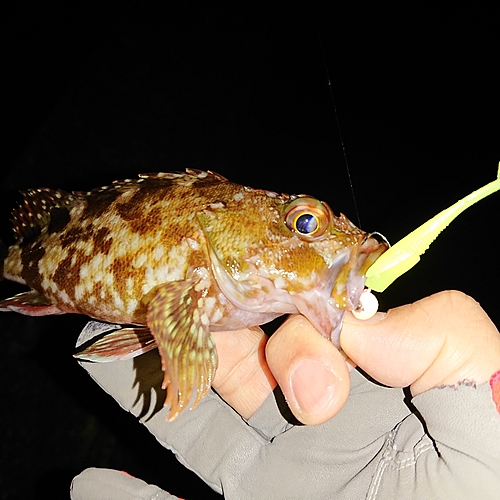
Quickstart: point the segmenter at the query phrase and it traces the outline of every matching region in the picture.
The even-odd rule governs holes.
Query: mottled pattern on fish
[[[28,285],[31,291],[0,302],[0,309],[35,315],[66,313],[82,313],[103,321],[135,325],[145,328],[127,328],[98,343],[85,354],[90,359],[113,359],[143,352],[152,346],[159,345],[172,419],[188,405],[193,392],[197,395],[194,406],[208,390],[216,369],[217,357],[210,331],[241,328],[265,323],[282,314],[299,312],[308,317],[321,333],[337,345],[343,311],[356,308],[363,287],[365,270],[387,247],[357,228],[343,215],[336,217],[327,205],[311,197],[282,195],[235,184],[215,173],[189,170],[185,173],[161,173],[142,175],[138,179],[121,181],[84,193],[69,193],[47,189],[29,190],[23,193],[24,201],[12,214],[17,241],[10,248],[3,267],[3,277]]]

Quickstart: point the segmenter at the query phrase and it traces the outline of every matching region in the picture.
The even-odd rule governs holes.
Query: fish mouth
[[[294,296],[294,302],[299,312],[307,318],[323,336],[329,339],[340,350],[340,335],[345,311],[357,309],[361,293],[363,292],[366,279],[366,270],[389,248],[389,244],[385,238],[378,233],[370,233],[363,238],[357,247],[353,247],[350,254],[346,252],[336,263],[341,269],[336,268],[335,264],[331,269],[332,276],[324,280],[323,285]]]
[[[372,232],[367,235],[360,247],[359,255],[367,255],[359,271],[361,274],[366,275],[367,271],[373,264],[384,252],[390,248],[390,244],[386,237],[378,232]]]
[[[352,252],[349,260],[339,274],[331,293],[330,302],[335,307],[342,310],[353,310],[357,308],[359,304],[359,298],[364,288],[366,277],[366,272],[374,263],[390,246],[388,240],[381,234],[377,232],[366,234],[366,236],[358,247],[358,252]]]

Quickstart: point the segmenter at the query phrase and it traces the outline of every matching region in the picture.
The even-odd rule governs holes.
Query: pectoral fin
[[[126,360],[147,352],[157,347],[155,340],[150,332],[147,328],[138,328],[123,328],[104,335],[85,349],[75,354],[74,357],[81,360],[96,362],[109,362],[119,360]]]
[[[147,324],[158,344],[164,373],[163,389],[168,389],[165,405],[170,405],[169,420],[174,420],[181,411],[186,408],[195,392],[196,397],[192,405],[193,409],[209,390],[217,368],[217,354],[215,344],[210,334],[208,318],[204,314],[202,291],[196,289],[197,280],[185,280],[167,283],[158,287],[150,297],[148,304]]]

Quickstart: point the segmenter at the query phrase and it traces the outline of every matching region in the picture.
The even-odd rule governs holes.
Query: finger
[[[385,315],[380,313],[368,321],[360,321],[347,314],[341,336],[342,349],[364,370],[381,383],[395,387],[410,386],[414,396],[439,385],[453,385],[466,380],[483,383],[498,369],[500,354],[500,342],[498,332],[477,302],[460,292],[448,291],[436,294],[414,303],[391,310]]]
[[[240,414],[245,418],[250,418],[262,404],[276,386],[276,382],[265,360],[265,349],[267,337],[259,327],[249,329],[226,332],[214,332],[213,336],[216,343],[219,360],[219,364],[213,384],[214,388],[222,398]]]
[[[344,357],[329,340],[321,336],[303,316],[292,316],[274,333],[267,343],[266,356],[270,368],[281,388],[291,410],[297,419],[308,425],[315,425],[323,423],[336,414],[343,406],[348,396],[350,385],[348,368]]]

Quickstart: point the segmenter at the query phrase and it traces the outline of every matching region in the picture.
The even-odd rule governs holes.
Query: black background
[[[2,55],[3,111],[1,226],[3,241],[10,241],[9,214],[19,189],[44,186],[80,191],[146,172],[192,168],[215,170],[236,182],[281,192],[313,194],[357,222],[328,82],[330,75],[362,229],[380,231],[393,243],[448,205],[495,178],[500,154],[497,16],[480,3],[428,2],[388,4],[381,2],[299,2],[290,4],[218,2],[127,1],[100,5],[20,2],[4,11]],[[88,465],[121,469],[189,499],[218,497],[182,466],[87,377],[71,357],[76,336],[87,319],[76,316],[30,318],[12,314],[0,315],[1,448],[0,489],[1,498],[67,498],[71,478]],[[497,292],[500,196],[496,194],[468,211],[446,230],[416,266],[379,297],[384,310],[445,289],[459,289],[475,297],[500,326]],[[1,282],[1,298],[23,289],[12,284]]]

